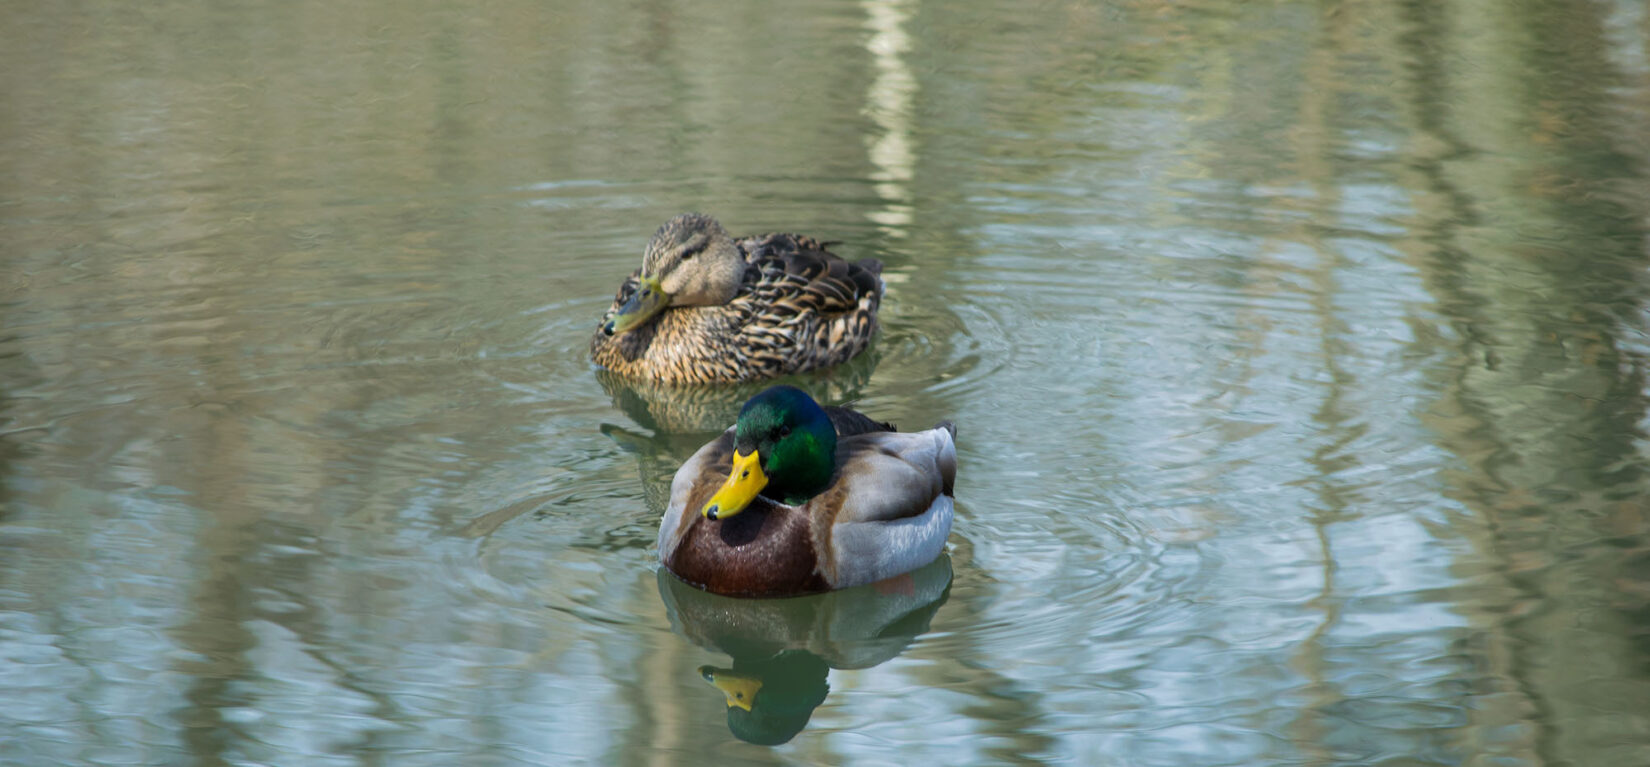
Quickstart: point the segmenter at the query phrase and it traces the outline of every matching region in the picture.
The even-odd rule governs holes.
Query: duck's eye
[[[783,438],[791,433],[791,429],[790,425],[783,425],[779,431],[779,436]]]

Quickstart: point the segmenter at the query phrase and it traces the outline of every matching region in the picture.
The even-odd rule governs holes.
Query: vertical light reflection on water
[[[1577,736],[1587,702],[1642,645],[1624,638],[1643,631],[1644,600],[1617,589],[1635,578],[1633,560],[1642,561],[1646,520],[1632,497],[1643,497],[1644,357],[1621,337],[1643,338],[1644,205],[1644,121],[1612,113],[1603,92],[1629,80],[1644,89],[1645,61],[1635,61],[1630,75],[1604,58],[1602,5],[1547,7],[1522,3],[1506,16],[1463,5],[1446,14],[1425,3],[1410,3],[1409,49],[1417,62],[1412,110],[1427,142],[1416,142],[1413,166],[1442,209],[1417,221],[1412,247],[1450,321],[1451,362],[1439,370],[1440,399],[1429,409],[1430,421],[1464,466],[1445,491],[1471,511],[1460,527],[1472,532],[1479,597],[1459,605],[1480,631],[1462,649],[1489,670],[1467,715],[1482,728],[1503,733],[1492,745],[1497,753],[1544,762],[1617,763],[1643,755],[1633,744]],[[1449,53],[1458,40],[1492,67],[1461,67]],[[1625,551],[1587,544],[1629,530],[1640,539]],[[1643,680],[1633,680],[1612,693],[1648,696]],[[1585,639],[1566,628],[1580,623],[1602,631]],[[1445,34],[1451,28],[1481,30],[1476,36]]]
[[[904,27],[912,15],[916,0],[866,0],[862,5],[867,15],[866,25],[873,32],[865,44],[877,73],[868,90],[866,111],[880,129],[880,135],[867,137],[870,159],[876,170],[871,173],[876,193],[885,201],[882,209],[867,214],[890,236],[903,236],[911,221],[912,206],[907,186],[913,177],[915,162],[912,125],[918,82],[905,59],[913,44]]]
[[[1389,112],[1401,95],[1371,83],[1391,83],[1401,61],[1376,54],[1391,44],[1390,38],[1366,39],[1360,30],[1397,28],[1388,10],[1371,6],[1362,13],[1322,13],[1317,20],[1319,33],[1303,66],[1305,91],[1294,127],[1296,172],[1312,186],[1310,217],[1296,236],[1319,254],[1308,291],[1317,323],[1317,357],[1324,393],[1311,415],[1318,428],[1304,462],[1316,470],[1306,483],[1316,497],[1306,504],[1322,570],[1320,594],[1304,604],[1324,616],[1291,656],[1305,680],[1306,702],[1291,716],[1287,729],[1297,748],[1319,760],[1331,761],[1359,752],[1360,744],[1379,738],[1417,759],[1456,760],[1451,709],[1469,702],[1453,698],[1446,680],[1459,670],[1440,662],[1464,633],[1465,623],[1434,597],[1455,584],[1449,562],[1458,548],[1433,505],[1437,483],[1428,476],[1439,452],[1423,447],[1427,434],[1410,410],[1415,398],[1402,392],[1422,379],[1416,364],[1430,357],[1406,355],[1416,325],[1436,321],[1417,270],[1406,267],[1390,236],[1402,230],[1391,223],[1412,214],[1407,189],[1384,181],[1397,164],[1391,154],[1405,126],[1368,117]],[[1368,697],[1370,688],[1383,691],[1378,700]]]
[[[1329,391],[1314,416],[1328,431],[1342,433],[1323,442],[1309,459],[1324,475],[1315,483],[1320,502],[1313,508],[1310,520],[1317,542],[1322,584],[1319,593],[1306,604],[1322,613],[1322,619],[1301,642],[1290,663],[1305,679],[1304,697],[1309,701],[1285,728],[1301,753],[1318,762],[1330,762],[1335,755],[1326,741],[1333,725],[1323,713],[1342,699],[1332,680],[1333,670],[1326,651],[1330,633],[1340,624],[1345,601],[1336,589],[1336,555],[1332,525],[1348,517],[1347,500],[1333,487],[1331,461],[1336,445],[1349,439],[1341,425],[1346,415],[1337,404],[1349,381],[1337,362],[1345,348],[1332,340],[1347,329],[1336,318],[1332,302],[1335,292],[1333,266],[1345,266],[1345,260],[1313,233],[1305,233],[1302,240],[1319,255],[1320,264],[1313,271],[1312,309],[1320,321],[1321,363],[1330,376]],[[1338,92],[1334,56],[1336,44],[1345,42],[1336,19],[1319,16],[1316,37],[1303,67],[1306,87],[1298,125],[1292,132],[1298,174],[1312,187],[1320,221],[1333,213],[1338,189],[1326,156],[1333,150],[1327,134],[1334,129],[1325,123],[1331,99]]]
[[[1470,344],[1477,323],[1464,316],[1458,277],[1451,265],[1462,262],[1474,243],[1462,233],[1484,221],[1477,201],[1454,169],[1474,148],[1456,126],[1462,123],[1461,115],[1476,113],[1484,106],[1459,107],[1460,73],[1451,63],[1475,21],[1461,18],[1460,6],[1414,2],[1402,5],[1404,29],[1397,42],[1408,55],[1403,104],[1414,133],[1403,151],[1417,197],[1416,212],[1403,245],[1406,253],[1423,273],[1443,316],[1436,331],[1416,341],[1422,354],[1439,347],[1448,354],[1443,368],[1461,366],[1459,340]],[[1473,517],[1472,512],[1451,510],[1452,527],[1474,548],[1458,556],[1459,567],[1480,571],[1473,586],[1451,607],[1469,621],[1472,631],[1458,639],[1451,655],[1466,673],[1479,675],[1469,686],[1472,703],[1460,707],[1472,730],[1494,735],[1455,738],[1455,746],[1489,756],[1524,761],[1538,753],[1540,728],[1515,726],[1533,713],[1527,697],[1517,690],[1516,671],[1507,661],[1511,648],[1503,633],[1493,629],[1503,618],[1499,613],[1516,594],[1481,570],[1498,571],[1493,548],[1486,552],[1481,544],[1493,523]],[[1440,433],[1440,445],[1462,456],[1464,465],[1476,463],[1484,452],[1477,446],[1468,447],[1462,438],[1481,429],[1445,415],[1445,408],[1423,406],[1429,424]],[[1454,397],[1452,385],[1433,384],[1445,397]],[[1466,333],[1451,333],[1451,326]]]

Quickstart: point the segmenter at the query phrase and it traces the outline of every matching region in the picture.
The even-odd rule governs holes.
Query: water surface
[[[756,2],[45,4],[0,13],[0,686],[0,762],[11,764],[1258,764],[1619,765],[1650,763],[1650,522],[1645,501],[1650,17],[1633,2],[1182,3]],[[588,333],[655,226],[684,209],[714,213],[736,233],[794,229],[887,264],[881,333],[853,364],[789,381],[911,429],[949,418],[959,425],[958,518],[946,556],[904,581],[783,604],[716,601],[660,575],[651,546],[670,474],[736,410],[741,392],[638,390],[599,374],[586,359]],[[771,717],[731,706],[706,677],[767,679]]]

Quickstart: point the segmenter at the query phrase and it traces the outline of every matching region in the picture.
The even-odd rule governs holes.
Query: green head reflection
[[[698,672],[705,681],[723,692],[727,705],[727,720],[730,731],[741,740],[760,745],[779,745],[789,741],[806,726],[815,708],[823,702],[829,690],[827,679],[829,665],[818,656],[804,650],[788,650],[770,657],[758,659],[735,658],[733,668],[701,666]]]

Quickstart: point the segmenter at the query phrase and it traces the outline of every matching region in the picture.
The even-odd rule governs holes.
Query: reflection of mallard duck
[[[772,382],[762,381],[710,386],[677,386],[643,379],[627,378],[607,370],[596,370],[597,381],[616,407],[637,425],[658,433],[719,433],[734,421],[743,403]],[[844,364],[809,373],[805,384],[821,401],[848,402],[860,397],[874,370],[876,363],[874,351],[869,351]]]
[[[778,745],[790,741],[808,722],[814,709],[823,702],[829,690],[827,679],[829,667],[823,659],[806,651],[791,650],[766,658],[747,659],[736,657],[732,669],[706,665],[698,668],[702,678],[723,692],[727,703],[727,720],[730,731],[742,740],[760,745]]]
[[[591,340],[593,361],[621,375],[675,384],[757,380],[841,363],[864,350],[874,332],[882,293],[881,264],[872,258],[850,263],[833,254],[815,239],[792,234],[772,234],[734,239],[712,217],[685,213],[664,224],[648,243],[641,268],[625,280]]]
[[[864,588],[854,588],[788,599],[741,599],[704,592],[661,570],[657,576],[657,586],[673,629],[698,645],[738,658],[765,657],[787,650],[806,650],[821,657],[834,669],[870,668],[893,658],[929,628],[932,618],[948,598],[953,573],[949,556],[943,555],[912,571]]]
[[[930,627],[932,618],[948,598],[952,574],[949,558],[943,555],[924,566],[868,588],[850,589],[791,599],[750,600],[725,597],[700,591],[661,570],[658,575],[658,589],[673,628],[702,647],[731,655],[733,667],[699,666],[697,674],[722,692],[727,706],[727,724],[734,735],[749,742],[772,745],[787,742],[804,727],[829,690],[828,669],[870,668],[894,658]]]
[[[657,542],[662,563],[684,580],[720,594],[751,596],[796,595],[869,583],[912,570],[934,559],[943,549],[952,522],[955,464],[954,427],[947,422],[925,431],[904,434],[851,410],[823,407],[794,387],[775,385],[745,403],[735,426],[702,448],[677,471]]]

